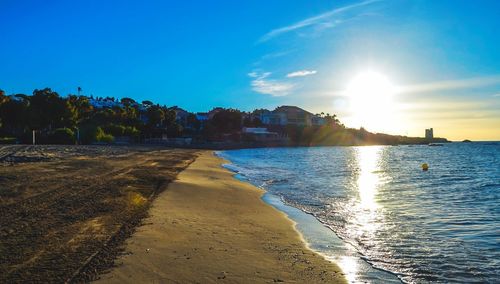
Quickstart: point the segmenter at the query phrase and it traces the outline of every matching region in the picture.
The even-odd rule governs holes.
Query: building
[[[317,115],[313,115],[315,116],[312,116],[311,120],[311,124],[317,126],[321,126],[326,124],[326,119],[323,117]]]
[[[433,128],[428,128],[430,129],[425,129],[425,138],[427,139],[431,139],[435,138],[433,136]]]
[[[93,98],[89,98],[89,102],[94,108],[98,109],[109,108],[118,107],[122,108],[125,106],[120,102],[110,98],[99,98],[95,99]]]
[[[242,135],[245,140],[248,140],[262,142],[267,142],[278,141],[281,139],[277,132],[269,132],[267,128],[256,128],[244,127],[242,130]]]
[[[273,111],[263,110],[260,115],[260,119],[264,125],[281,125],[283,126],[288,125],[308,126],[315,125],[319,126],[325,124],[326,120],[322,117],[313,114],[307,111],[295,106],[280,106]]]
[[[207,113],[199,112],[197,113],[196,114],[196,119],[202,122],[209,120],[209,114]]]
[[[176,118],[176,122],[181,125],[185,127],[187,124],[187,120],[190,113],[187,111],[183,109],[176,106],[172,107],[168,109],[171,110],[175,112]]]
[[[260,119],[263,124],[268,125],[287,125],[287,121],[286,114],[281,112],[280,112],[263,111],[260,116]]]
[[[221,111],[225,110],[224,109],[220,107],[216,107],[214,108],[210,111],[208,113],[208,117],[209,119],[213,119],[214,116]]]
[[[286,118],[286,123],[284,124],[289,124],[301,126],[309,126],[312,124],[311,119],[313,116],[313,114],[295,106],[280,106],[273,111],[276,113],[282,113],[284,114]]]

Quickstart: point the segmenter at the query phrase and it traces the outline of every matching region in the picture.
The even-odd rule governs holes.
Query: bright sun
[[[350,124],[355,127],[362,126],[373,131],[387,129],[387,125],[391,123],[390,119],[393,111],[393,97],[395,93],[395,88],[385,75],[372,71],[368,71],[357,74],[347,85],[346,94],[349,98],[350,112]]]

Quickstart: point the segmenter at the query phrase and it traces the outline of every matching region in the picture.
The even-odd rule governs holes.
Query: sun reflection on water
[[[378,167],[380,157],[381,147],[379,146],[372,146],[368,147],[357,147],[356,156],[358,164],[359,172],[357,180],[357,184],[360,204],[362,208],[372,210],[378,209],[378,205],[375,199],[377,191],[377,187],[380,183],[380,179],[378,173],[379,168]]]
[[[358,257],[350,256],[342,256],[337,262],[340,267],[345,275],[345,277],[349,283],[354,283],[357,281],[358,269],[359,269],[358,264]]]
[[[382,150],[382,146],[366,146],[356,148],[357,174],[356,185],[357,193],[353,201],[355,205],[352,212],[352,221],[353,226],[351,229],[355,236],[366,239],[373,235],[377,230],[378,225],[380,224],[377,220],[379,217],[380,206],[377,202],[377,192],[381,184],[380,169],[380,159]]]
[[[374,245],[375,235],[380,227],[381,210],[381,206],[377,201],[377,195],[378,191],[384,182],[382,178],[381,163],[381,158],[383,150],[383,146],[365,146],[355,148],[353,155],[353,163],[352,167],[354,171],[352,187],[353,193],[349,203],[351,206],[349,220],[346,225],[349,235],[358,239],[363,239],[363,243],[369,246]],[[339,265],[342,269],[350,283],[356,283],[359,270],[356,258],[347,257],[339,260]]]

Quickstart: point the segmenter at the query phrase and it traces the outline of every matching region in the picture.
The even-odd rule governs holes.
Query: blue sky
[[[336,113],[348,126],[359,127],[350,118],[355,117],[357,110],[350,107],[346,87],[355,75],[368,70],[382,74],[402,90],[394,96],[395,108],[383,111],[394,113],[392,121],[373,125],[363,122],[369,130],[421,136],[424,128],[433,126],[438,134],[453,139],[500,139],[500,1],[426,0],[375,1],[101,1],[26,1],[0,0],[0,88],[9,93],[30,93],[36,88],[50,87],[63,95],[74,92],[80,85],[86,95],[128,97],[138,100],[150,100],[168,105],[177,105],[192,111],[205,111],[215,106],[234,107],[244,110],[259,108],[273,108],[279,105],[297,105],[314,112]]]

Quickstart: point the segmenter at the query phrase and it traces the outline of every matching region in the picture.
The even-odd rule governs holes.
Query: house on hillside
[[[261,112],[260,118],[264,125],[280,125],[282,126],[289,125],[307,126],[314,125],[322,125],[326,122],[324,118],[315,115],[307,111],[295,106],[280,106],[273,111],[269,111],[265,110]]]
[[[276,113],[284,113],[286,117],[287,124],[289,124],[301,126],[308,126],[312,124],[311,121],[312,116],[313,118],[313,114],[295,106],[280,106],[273,111]]]
[[[311,117],[311,124],[317,126],[321,126],[326,124],[326,119],[323,117],[316,115],[315,115]]]
[[[208,112],[208,117],[209,119],[213,119],[214,116],[219,112],[223,110],[224,110],[224,109],[220,107],[217,107]]]
[[[109,108],[118,107],[123,108],[124,106],[121,102],[117,101],[107,98],[89,98],[89,103],[96,109]]]
[[[203,122],[209,120],[209,114],[207,113],[202,112],[198,112],[197,114],[196,112],[196,119],[200,121],[201,122]]]
[[[281,112],[265,111],[263,111],[260,116],[260,119],[264,125],[287,125],[287,121],[286,114]]]
[[[175,112],[176,118],[176,122],[184,127],[187,125],[187,120],[190,113],[187,111],[183,109],[176,106],[174,106],[169,108],[169,110],[171,110]]]

